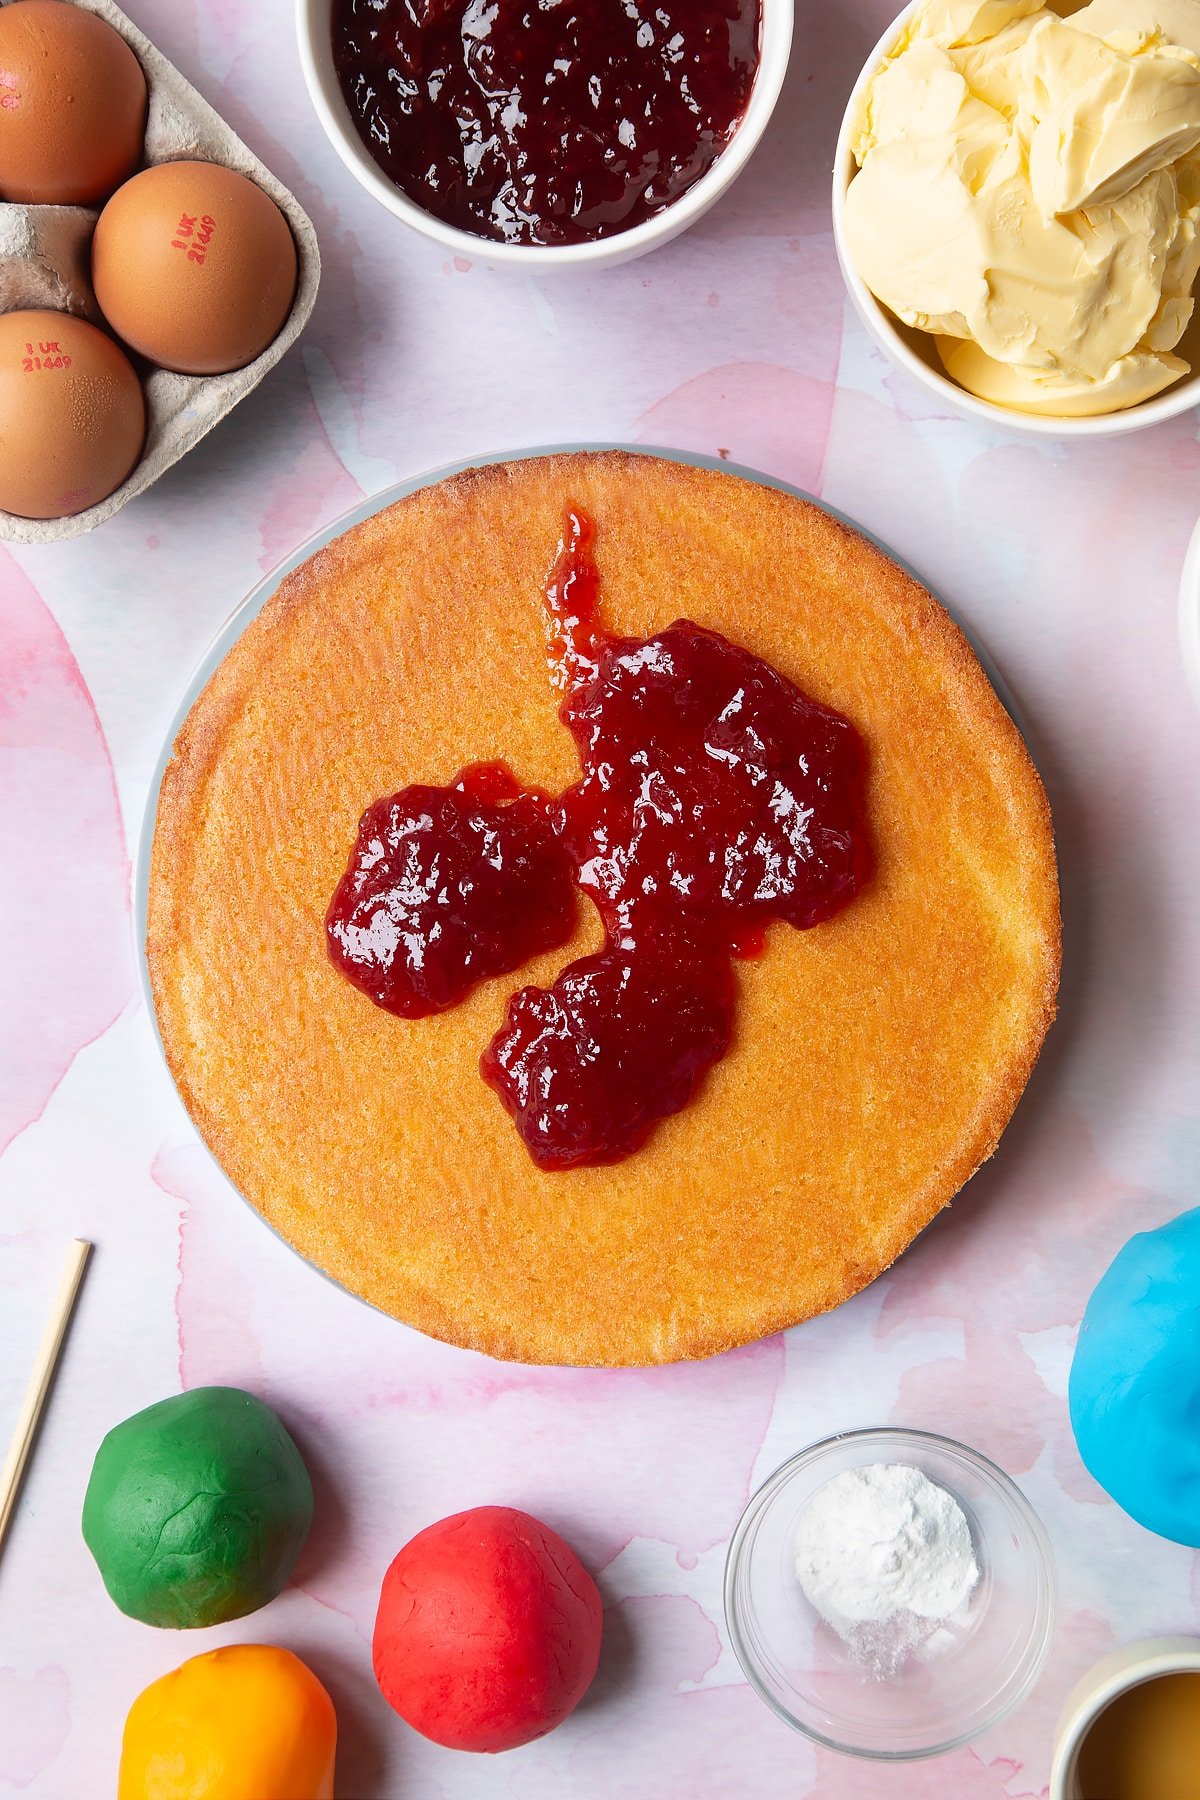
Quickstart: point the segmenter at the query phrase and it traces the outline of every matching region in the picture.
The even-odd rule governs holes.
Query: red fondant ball
[[[561,1723],[580,1701],[596,1672],[602,1632],[602,1607],[597,1587],[569,1545],[539,1521],[518,1510],[493,1506],[473,1509],[445,1519],[420,1532],[397,1554],[384,1579],[373,1639],[374,1672],[387,1701],[413,1728],[446,1747],[481,1752],[505,1751],[540,1737]]]

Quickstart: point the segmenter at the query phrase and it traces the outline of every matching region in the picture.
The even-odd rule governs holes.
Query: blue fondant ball
[[[1191,1546],[1200,1546],[1200,1207],[1153,1231],[1134,1236],[1122,1249],[1101,1280],[1087,1306],[1068,1384],[1070,1417],[1082,1460],[1095,1478],[1130,1516],[1157,1535]]]

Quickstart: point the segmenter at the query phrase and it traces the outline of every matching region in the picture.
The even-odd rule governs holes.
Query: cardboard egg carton
[[[313,309],[320,277],[320,259],[314,227],[294,196],[264,166],[216,112],[111,0],[70,0],[110,22],[136,53],[148,81],[149,105],[143,166],[184,159],[219,162],[249,177],[274,200],[289,222],[299,259],[297,289],[290,314],[278,336],[258,358],[242,369],[219,376],[191,377],[149,367],[134,359],[142,374],[147,410],[147,437],[141,459],[123,485],[101,503],[72,517],[45,521],[26,519],[0,510],[0,538],[19,543],[46,543],[75,536],[93,529],[150,486],[258,384],[300,334]],[[90,244],[99,210],[77,207],[0,203],[0,313],[27,308],[63,309],[102,324],[90,280]]]

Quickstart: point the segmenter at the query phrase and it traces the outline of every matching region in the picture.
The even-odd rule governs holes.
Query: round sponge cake
[[[296,1249],[354,1292],[421,1330],[498,1356],[536,1363],[647,1364],[720,1352],[836,1306],[883,1271],[991,1153],[1026,1083],[1053,1015],[1061,949],[1056,867],[1048,803],[1022,741],[959,630],[921,585],[862,537],[815,506],[741,477],[614,451],[546,457],[470,471],[414,494],[346,533],[288,577],[230,651],[189,714],[163,779],[150,871],[148,957],[161,1035],[172,1072],[199,1130],[239,1190]],[[876,876],[835,919],[806,932],[775,925],[760,958],[739,964],[736,1040],[693,1101],[623,1163],[540,1173],[477,1065],[514,992],[601,944],[596,916],[581,902],[576,940],[431,1018],[405,1021],[373,1006],[328,961],[323,919],[366,806],[408,784],[448,782],[467,764],[502,759],[523,782],[556,793],[579,775],[547,673],[542,598],[568,505],[592,515],[606,620],[618,633],[645,636],[684,616],[745,646],[855,725],[868,745]]]

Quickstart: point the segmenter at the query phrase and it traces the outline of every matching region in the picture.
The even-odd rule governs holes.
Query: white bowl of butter
[[[914,0],[884,35],[864,66],[842,121],[834,172],[833,233],[852,303],[879,346],[929,390],[961,411],[1017,431],[1055,437],[1112,435],[1146,427],[1200,405],[1200,320],[1192,315],[1192,290],[1200,265],[1200,0],[1095,0],[1083,7],[1032,0]]]

